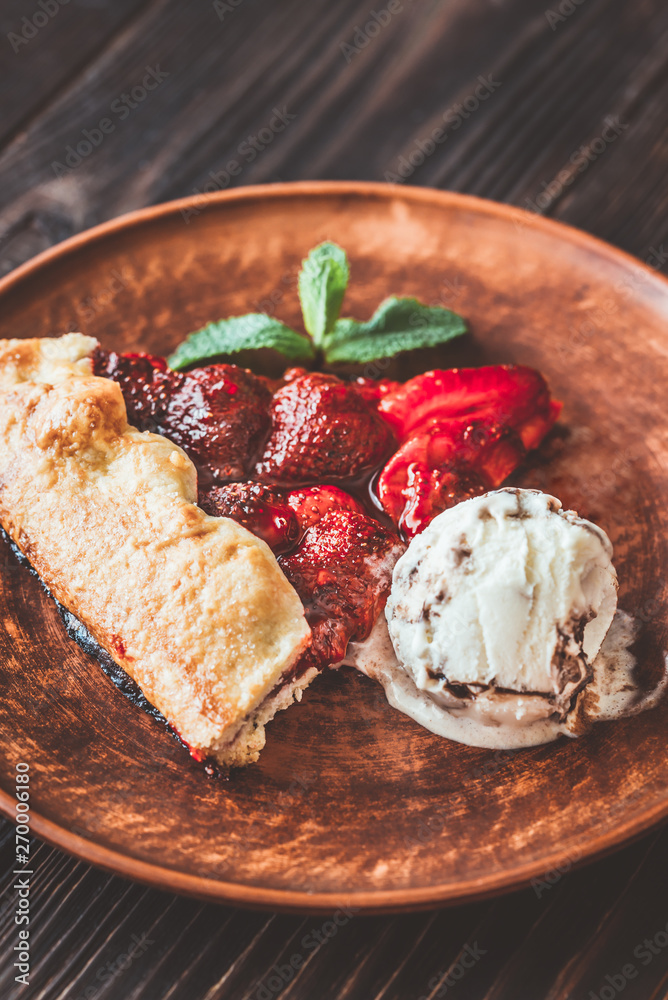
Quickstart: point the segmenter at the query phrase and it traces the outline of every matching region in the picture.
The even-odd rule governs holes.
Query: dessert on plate
[[[521,746],[581,732],[596,673],[595,658],[616,610],[616,578],[604,532],[535,491],[497,490],[552,428],[561,410],[540,373],[518,364],[431,371],[402,383],[363,376],[351,379],[297,365],[348,363],[446,341],[466,331],[459,316],[406,299],[387,299],[367,323],[338,317],[348,272],[344,252],[325,244],[309,255],[299,282],[308,339],[268,316],[232,317],[196,332],[167,360],[146,354],[112,352],[86,336],[0,341],[0,523],[59,603],[79,621],[97,644],[131,677],[198,759],[211,758],[224,768],[253,762],[264,745],[264,727],[277,711],[291,705],[322,670],[349,661],[382,683],[391,703],[441,735],[477,745]],[[293,363],[280,378],[268,378],[231,362],[236,352],[273,347]]]

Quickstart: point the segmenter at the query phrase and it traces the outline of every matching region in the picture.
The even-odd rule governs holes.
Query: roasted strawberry
[[[463,415],[471,415],[484,411],[493,416],[497,422],[517,427],[529,418],[538,415],[547,418],[550,413],[550,399],[548,387],[542,375],[533,369],[523,366],[500,365],[469,369],[433,370],[410,380],[398,389],[383,396],[379,403],[379,412],[392,427],[400,441],[404,440],[416,429],[429,423]]]
[[[411,380],[399,389],[384,396],[379,403],[379,413],[388,420],[403,443],[381,472],[375,487],[383,507],[404,534],[409,537],[421,531],[433,516],[459,500],[497,486],[521,463],[527,450],[537,446],[558,417],[562,404],[551,401],[546,383],[541,374],[524,366],[492,366],[487,368],[429,372]]]
[[[551,400],[547,409],[541,408],[533,413],[526,416],[521,423],[515,425],[518,432],[527,451],[537,448],[557,420],[563,407],[562,402]]]
[[[233,479],[245,478],[247,468],[269,428],[270,421],[268,409],[271,396],[264,384],[249,371],[233,365],[217,364],[188,372],[173,383],[166,409],[160,422],[160,431],[184,449],[198,468],[218,483]]]
[[[255,469],[260,478],[290,483],[354,477],[380,464],[392,449],[393,439],[388,426],[354,388],[331,375],[315,373],[299,376],[274,394],[271,409],[272,429],[263,454]]]
[[[170,374],[164,359],[144,353],[119,354],[115,352],[107,352],[98,347],[92,356],[93,374],[113,379],[119,384],[125,401],[129,423],[141,430],[155,430],[159,424],[165,408],[170,385]]]
[[[396,535],[365,514],[347,510],[327,512],[323,518],[309,528],[296,551],[280,560],[284,572],[301,597],[313,634],[312,654],[323,666],[337,662],[344,657],[348,641],[366,639],[389,593],[393,566],[405,548]]]
[[[255,482],[239,482],[213,487],[200,493],[198,501],[200,507],[213,516],[229,517],[241,524],[257,536],[263,538],[276,554],[286,552],[293,548],[300,536],[300,527],[294,510],[287,504],[284,495],[279,491]]]
[[[221,482],[244,476],[270,426],[269,409],[271,394],[264,380],[235,365],[217,364],[182,373],[169,370],[164,359],[145,354],[119,354],[97,350],[93,360],[93,373],[111,378],[119,383],[125,399],[129,422],[140,429],[160,432],[184,449],[207,481]]]
[[[294,511],[297,517],[301,531],[305,532],[308,528],[320,520],[331,510],[349,510],[364,514],[364,507],[355,499],[343,490],[332,486],[315,486],[290,491],[286,497],[287,502]]]

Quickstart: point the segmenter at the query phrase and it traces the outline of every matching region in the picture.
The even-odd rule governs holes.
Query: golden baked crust
[[[89,357],[97,341],[75,334],[55,339],[0,341],[0,522],[56,597],[129,674],[191,747],[216,754],[223,763],[248,763],[258,756],[271,694],[311,640],[300,599],[283,574],[269,546],[232,520],[207,516],[196,504],[196,472],[186,453],[160,435],[139,432],[128,425],[122,393],[114,381],[93,376]],[[314,673],[282,687],[280,701],[293,701]],[[237,747],[230,756],[226,748],[237,735]],[[245,743],[238,735],[243,726],[249,730]]]

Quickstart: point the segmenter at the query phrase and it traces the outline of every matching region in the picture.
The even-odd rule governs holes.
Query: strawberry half
[[[419,462],[410,462],[405,470],[403,486],[399,494],[403,506],[396,510],[397,524],[404,537],[410,538],[424,530],[435,515],[457,504],[487,491],[491,484],[473,469],[451,465],[441,469],[431,468]]]
[[[384,467],[378,478],[375,489],[383,507],[403,534],[409,538],[422,531],[436,514],[463,500],[499,486],[523,461],[527,451],[538,445],[558,416],[562,405],[548,400],[545,406],[542,400],[537,411],[521,413],[505,422],[498,421],[495,410],[478,411],[472,416],[463,416],[436,421],[435,417],[428,418],[425,426],[416,430],[402,445]]]
[[[549,390],[543,376],[533,369],[524,366],[500,365],[469,369],[434,370],[413,378],[398,389],[383,396],[378,405],[379,412],[390,424],[400,441],[404,440],[416,429],[424,426],[429,422],[486,411],[493,415],[497,422],[517,427],[536,413],[547,414],[550,406]]]
[[[294,483],[354,477],[379,465],[392,449],[393,437],[386,423],[354,388],[331,375],[315,373],[299,376],[276,392],[271,405],[272,429],[263,454],[255,469],[255,474],[262,479]]]
[[[342,489],[332,486],[315,486],[290,491],[286,497],[287,503],[295,513],[302,533],[323,518],[330,510],[347,510],[365,514],[364,507],[356,500]]]
[[[562,405],[551,401],[547,384],[540,373],[525,366],[504,365],[479,368],[431,371],[410,380],[403,386],[382,396],[377,409],[403,443],[382,470],[376,484],[376,491],[383,507],[407,538],[421,531],[436,514],[462,500],[500,485],[522,461],[527,450],[536,447],[557,419]]]

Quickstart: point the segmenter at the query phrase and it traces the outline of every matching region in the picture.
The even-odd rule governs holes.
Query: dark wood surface
[[[5,272],[68,235],[126,210],[194,192],[231,163],[241,165],[231,185],[314,177],[382,179],[399,171],[448,111],[469,98],[470,114],[406,180],[532,206],[616,243],[654,266],[662,266],[666,233],[667,169],[668,11],[659,1],[595,0],[546,8],[537,2],[407,2],[359,52],[341,49],[370,18],[366,4],[244,0],[217,13],[211,4],[166,2],[66,5],[15,54],[7,37],[1,70],[0,264]],[[290,997],[411,998],[451,995],[476,998],[664,997],[668,988],[666,832],[656,832],[605,860],[503,899],[427,915],[368,917],[353,915],[341,928],[323,919],[246,913],[165,895],[101,873],[44,846],[37,847],[33,900],[33,974],[30,988],[15,988],[11,826],[3,825],[1,995],[70,1000],[81,997],[214,998]],[[72,172],[57,178],[53,166],[106,116],[115,127]],[[169,75],[122,120],[111,105],[157,66]],[[276,107],[294,117],[250,163],[245,143],[270,124]],[[8,1],[0,12],[3,36],[20,31],[26,5]],[[479,957],[452,986],[444,982],[468,943]],[[293,955],[304,959],[298,974],[283,988],[271,966],[284,970]],[[117,968],[134,935],[146,937],[128,968]],[[479,76],[495,91],[474,108]],[[637,974],[626,982],[620,970],[631,962]]]

